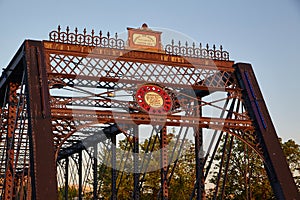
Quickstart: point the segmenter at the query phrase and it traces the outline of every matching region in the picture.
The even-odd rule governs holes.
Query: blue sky
[[[0,68],[6,67],[18,48],[25,39],[34,39],[41,40],[48,39],[48,33],[59,25],[63,27],[69,26],[72,30],[77,27],[81,30],[85,27],[90,31],[91,29],[114,32],[125,32],[127,27],[138,27],[145,22],[151,27],[158,27],[171,29],[185,34],[199,42],[220,45],[230,52],[231,61],[240,62],[248,62],[252,64],[269,110],[279,136],[286,140],[291,138],[300,143],[299,112],[300,86],[299,82],[300,66],[300,2],[296,0],[266,0],[262,1],[256,0],[248,1],[240,0],[216,1],[188,0],[184,1],[156,0],[149,1],[135,0],[122,1],[118,0],[112,1],[90,0],[85,1],[71,0],[55,0],[51,1],[31,0],[22,1],[10,0],[0,0]]]

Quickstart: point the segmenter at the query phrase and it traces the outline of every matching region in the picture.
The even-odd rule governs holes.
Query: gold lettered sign
[[[163,32],[155,31],[151,30],[153,29],[148,28],[147,24],[143,24],[141,28],[133,29],[135,28],[127,28],[128,32],[128,48],[130,49],[137,50],[142,49],[140,50],[157,51],[162,51],[161,38],[161,33]]]
[[[161,95],[155,92],[147,92],[144,97],[146,102],[150,107],[155,108],[159,108],[163,106],[164,102],[163,98],[161,97],[163,96],[159,96]]]
[[[157,43],[157,38],[153,35],[137,33],[134,33],[132,36],[133,40],[133,44],[138,45],[146,46],[155,47]]]

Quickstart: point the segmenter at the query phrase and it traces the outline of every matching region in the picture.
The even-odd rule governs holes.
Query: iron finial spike
[[[67,26],[66,31],[68,34],[69,30],[69,26]]]
[[[116,31],[115,35],[115,39],[118,39],[118,35]]]
[[[220,50],[222,53],[223,49],[222,45],[220,45],[220,46]]]
[[[110,38],[110,32],[107,32],[107,37]]]
[[[61,30],[61,26],[59,24],[58,26],[58,32],[62,31]]]
[[[188,47],[188,42],[186,40],[185,46]]]
[[[102,37],[102,31],[100,29],[99,35],[101,39]]]
[[[86,35],[86,29],[85,27],[83,31],[84,35]]]
[[[208,43],[207,42],[206,47],[208,51],[209,47]]]
[[[148,25],[145,23],[143,23],[142,26],[142,28],[146,29],[147,27],[148,29]]]
[[[78,33],[78,29],[79,28],[75,27],[75,32],[76,36]]]

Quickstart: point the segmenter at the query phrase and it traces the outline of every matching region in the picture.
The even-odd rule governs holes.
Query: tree
[[[169,154],[169,158],[173,157],[173,161],[169,165],[168,177],[172,176],[169,183],[169,199],[176,199],[179,197],[182,199],[188,199],[194,187],[195,177],[195,173],[192,172],[195,168],[194,144],[190,141],[186,139],[180,139],[176,136],[170,133],[171,134],[167,134],[168,139],[167,141]],[[147,154],[151,157],[140,157],[140,163],[144,162],[143,167],[149,169],[154,168],[158,169],[153,171],[148,171],[144,174],[140,173],[140,199],[156,199],[159,195],[161,187],[160,186],[160,153],[154,153],[152,154]],[[122,153],[117,153],[117,160],[121,161],[123,158],[124,162],[118,162],[123,163],[121,168],[126,170],[122,171],[118,171],[118,177],[117,181],[118,189],[118,199],[132,199],[133,189],[133,173],[132,173],[125,169],[131,167],[133,160],[132,156],[126,157],[126,155],[122,157]],[[100,196],[107,200],[111,195],[111,168],[103,163],[99,166],[99,184],[101,184],[100,190]],[[141,154],[148,152],[159,152],[160,148],[160,143],[157,135],[145,140],[139,145]],[[133,149],[128,149],[128,145],[132,148],[132,138],[129,137],[124,140],[120,141],[118,147],[117,151],[130,151]],[[106,152],[102,152],[100,159],[104,159]],[[182,152],[181,156],[178,155],[180,147]],[[183,143],[182,147],[181,147],[182,141]],[[172,157],[172,152],[174,153]],[[178,140],[176,144],[177,138]]]
[[[68,195],[67,199],[73,199],[77,197],[78,195],[78,188],[77,188],[74,186],[69,186],[68,189]],[[59,187],[58,194],[58,198],[59,200],[63,200],[66,199],[65,188],[66,187],[61,187],[60,189]]]
[[[223,196],[224,199],[273,199],[275,198],[266,173],[262,159],[250,148],[245,144],[238,139],[234,139],[229,160],[227,175],[225,182],[225,188]],[[295,180],[299,187],[299,178],[300,156],[300,150],[299,146],[292,139],[284,143],[280,141],[285,155],[286,155],[290,168],[294,175]],[[220,166],[220,162],[222,157],[222,152],[221,150],[223,146],[222,145],[219,149],[217,156],[216,155],[214,159],[215,163],[215,167],[217,170]],[[214,170],[211,174],[210,182],[217,185],[217,179],[218,171]],[[213,197],[216,190],[211,188],[208,193],[209,199]],[[225,155],[227,155],[229,148],[229,142],[227,142],[226,147]],[[221,172],[222,176],[225,174],[225,167],[223,167]],[[220,198],[222,194],[219,189],[217,196]],[[224,181],[222,178],[219,185],[223,185]],[[224,164],[227,161],[228,157],[225,157]],[[225,140],[223,137],[223,141]]]
[[[293,175],[295,182],[298,188],[299,193],[300,191],[300,146],[299,144],[295,144],[297,143],[291,139],[287,141],[283,143],[282,144],[282,140],[280,140],[282,145],[283,151],[285,155],[291,171]]]

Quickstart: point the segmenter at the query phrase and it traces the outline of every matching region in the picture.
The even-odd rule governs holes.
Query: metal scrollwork
[[[199,48],[198,46],[197,48],[195,43],[191,44],[193,45],[189,47],[187,41],[183,46],[180,41],[179,41],[177,45],[175,43],[173,39],[171,42],[172,43],[165,46],[165,51],[167,54],[183,56],[188,57],[205,58],[219,60],[229,60],[229,54],[226,50],[225,52],[221,44],[220,49],[216,49],[216,47],[214,44],[211,50],[209,46],[208,43],[204,48],[200,42]]]
[[[74,33],[70,31],[69,27],[66,28],[66,31],[61,31],[61,27],[59,26],[58,25],[58,29],[49,33],[49,37],[50,41],[71,44],[82,45],[99,47],[103,47],[119,49],[123,49],[125,48],[125,44],[124,40],[120,39],[116,33],[114,37],[110,37],[110,33],[108,32],[106,36],[103,36],[102,31],[100,31],[99,35],[95,35],[94,29],[90,32],[92,33],[88,35],[86,29],[84,29],[83,33],[78,33],[78,29],[76,27]]]
[[[50,32],[49,35],[50,41],[71,44],[101,47],[119,49],[125,49],[125,41],[119,38],[117,32],[112,38],[109,31],[105,37],[100,30],[99,35],[95,35],[94,29],[90,32],[92,33],[88,35],[86,29],[83,30],[83,33],[78,33],[78,29],[76,27],[74,33],[70,31],[69,27],[66,28],[66,31],[62,31],[60,26],[58,26],[58,29]],[[215,44],[211,49],[208,44],[204,48],[200,42],[198,48],[194,42],[190,47],[187,42],[183,46],[180,41],[176,45],[173,39],[170,44],[165,45],[165,52],[166,54],[182,56],[186,57],[203,58],[229,61],[229,53],[226,51],[224,51],[222,45],[217,50]]]

